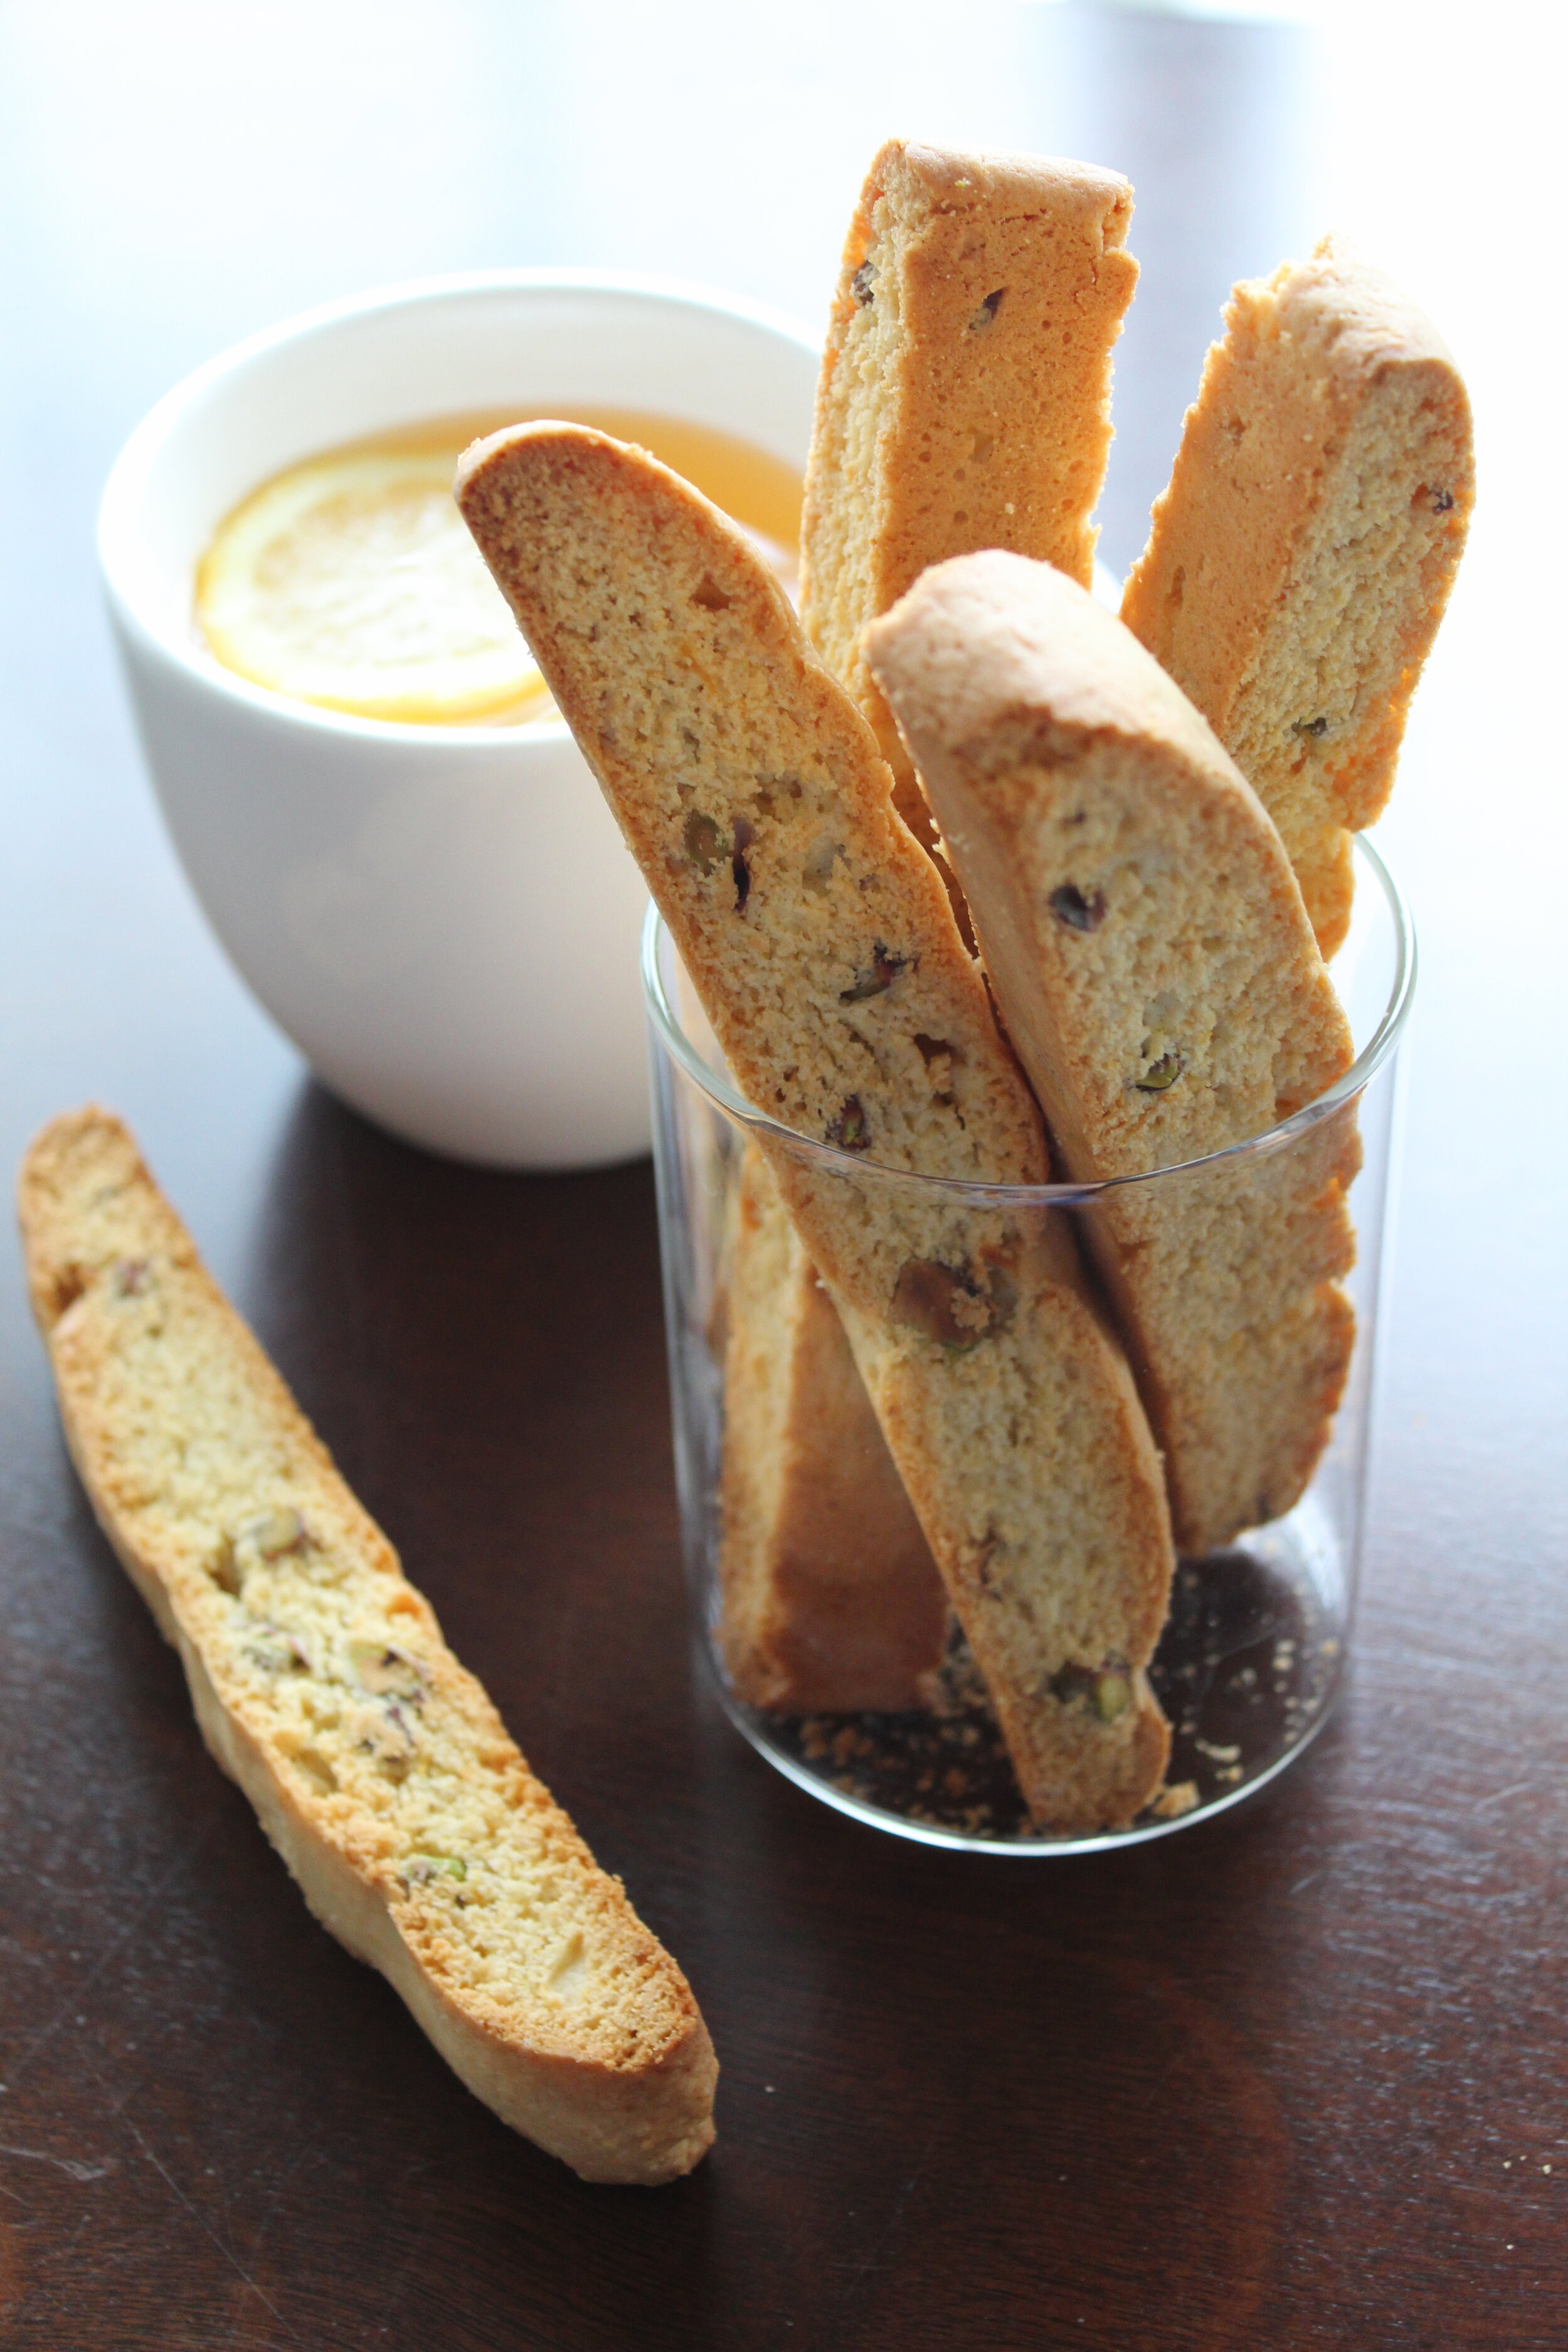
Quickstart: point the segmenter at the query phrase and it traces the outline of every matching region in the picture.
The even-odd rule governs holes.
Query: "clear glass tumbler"
[[[1379,1289],[1385,1246],[1398,1045],[1414,991],[1416,950],[1407,908],[1376,850],[1358,839],[1355,919],[1331,970],[1352,1028],[1356,1059],[1328,1094],[1269,1132],[1199,1161],[1123,1181],[1176,1198],[1178,1188],[1205,1187],[1217,1206],[1279,1180],[1279,1154],[1333,1158],[1346,1123],[1359,1125],[1362,1161],[1350,1195],[1358,1254],[1346,1285],[1358,1319],[1353,1355],[1331,1440],[1302,1497],[1287,1515],[1240,1535],[1222,1550],[1180,1560],[1167,1624],[1149,1675],[1173,1731],[1166,1793],[1125,1831],[1047,1836],[1030,1826],[985,1697],[954,1636],[921,1706],[796,1708],[750,1704],[725,1664],[724,1578],[727,1337],[738,1202],[759,1140],[875,1205],[979,1221],[1093,1220],[1112,1186],[982,1186],[913,1176],[792,1133],[757,1112],[736,1091],[663,926],[651,909],[644,937],[643,970],[652,1064],[656,1162],[679,1494],[693,1619],[701,1659],[734,1726],[777,1769],[826,1802],[872,1826],[928,1843],[1017,1855],[1090,1852],[1168,1833],[1235,1804],[1283,1770],[1323,1727],[1343,1675],[1356,1591],[1374,1399]]]

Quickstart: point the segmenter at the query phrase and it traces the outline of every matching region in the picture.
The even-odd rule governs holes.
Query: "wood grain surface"
[[[648,1168],[567,1179],[496,1177],[389,1141],[313,1086],[213,947],[157,824],[98,613],[89,534],[112,451],[153,396],[233,336],[325,295],[425,270],[540,259],[669,268],[820,315],[863,162],[889,129],[1089,153],[1134,177],[1146,288],[1124,352],[1107,551],[1129,559],[1230,278],[1269,266],[1318,226],[1311,58],[1290,29],[1072,8],[976,7],[959,57],[934,5],[888,9],[810,5],[751,33],[717,11],[523,6],[37,8],[0,11],[0,249],[10,329],[0,405],[0,1160],[52,1111],[95,1093],[132,1118],[162,1179],[531,1759],[691,1976],[722,2060],[717,2149],[691,2179],[658,2192],[589,2189],[503,2129],[444,2069],[388,1990],[323,1936],[195,1733],[176,1664],[96,1532],[65,1457],[14,1251],[0,1251],[0,2332],[6,2352],[424,2352],[502,2347],[1201,2352],[1329,2347],[1543,2352],[1568,2340],[1563,1664],[1568,1647],[1562,883],[1566,840],[1549,548],[1526,492],[1533,415],[1477,327],[1522,278],[1475,291],[1439,120],[1385,106],[1409,199],[1381,215],[1477,381],[1483,520],[1417,716],[1385,847],[1413,891],[1424,948],[1363,1608],[1347,1701],[1301,1767],[1235,1815],[1107,1859],[1027,1864],[906,1849],[844,1822],[776,1778],[722,1722],[693,1677],[681,1591]],[[1550,152],[1522,90],[1506,121],[1474,99],[1480,159]]]

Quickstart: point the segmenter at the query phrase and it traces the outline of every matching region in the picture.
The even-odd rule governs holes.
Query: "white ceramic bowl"
[[[727,430],[804,468],[818,360],[811,335],[763,309],[661,281],[535,269],[426,282],[331,306],[253,338],[188,377],[143,419],[112,468],[100,516],[100,560],[146,759],[177,851],[212,926],[246,981],[331,1088],[394,1132],[437,1150],[500,1166],[552,1170],[612,1162],[646,1150],[650,1137],[637,947],[646,891],[567,728],[428,728],[367,720],[290,701],[249,684],[214,660],[192,630],[194,571],[217,524],[242,497],[284,466],[336,444],[425,417],[515,405],[520,416],[594,404],[662,413]]]

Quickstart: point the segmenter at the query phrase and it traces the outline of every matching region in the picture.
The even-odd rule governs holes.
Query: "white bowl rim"
[[[380,313],[496,293],[575,292],[600,293],[736,319],[792,342],[816,361],[822,343],[801,320],[771,305],[677,277],[561,266],[539,266],[452,273],[395,282],[314,306],[246,337],[197,366],[160,398],[135,426],[110,467],[100,504],[97,526],[98,562],[107,592],[123,621],[190,679],[280,726],[359,740],[450,751],[562,743],[571,737],[564,720],[537,722],[527,728],[423,725],[368,718],[289,698],[244,678],[150,620],[141,597],[127,584],[125,546],[133,540],[135,501],[156,454],[187,415],[214,386],[274,352]]]

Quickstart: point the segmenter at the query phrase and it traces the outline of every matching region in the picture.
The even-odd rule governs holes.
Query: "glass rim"
[[[773,1139],[789,1151],[835,1175],[908,1187],[973,1207],[1079,1207],[1115,1192],[1208,1169],[1261,1160],[1291,1146],[1359,1095],[1396,1050],[1413,999],[1417,966],[1415,934],[1407,901],[1379,852],[1363,835],[1352,835],[1353,852],[1380,889],[1395,929],[1394,967],[1387,1001],[1369,1042],[1325,1093],[1263,1133],[1193,1160],[1165,1164],[1158,1169],[1083,1182],[995,1183],[926,1174],[895,1167],[805,1135],[759,1111],[741,1095],[727,1075],[714,1070],[697,1051],[669,1000],[659,966],[659,944],[670,935],[656,904],[650,903],[643,926],[640,966],[649,1028],[665,1050],[725,1118],[760,1139]]]

